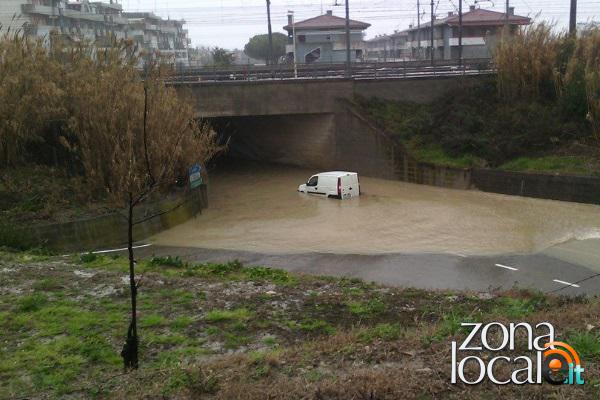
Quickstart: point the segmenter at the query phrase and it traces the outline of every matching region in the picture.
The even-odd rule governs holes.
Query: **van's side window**
[[[318,182],[318,177],[316,176],[312,176],[307,183],[307,186],[317,186]]]

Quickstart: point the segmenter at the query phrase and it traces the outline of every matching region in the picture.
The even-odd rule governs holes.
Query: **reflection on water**
[[[362,197],[343,201],[296,193],[296,187],[316,171],[277,166],[249,164],[212,172],[209,188],[210,208],[197,218],[156,236],[153,241],[157,244],[277,253],[323,252],[344,253],[437,252],[468,254],[484,254],[537,251],[571,239],[600,237],[600,206],[542,200],[468,191],[446,189],[371,178],[361,177]]]

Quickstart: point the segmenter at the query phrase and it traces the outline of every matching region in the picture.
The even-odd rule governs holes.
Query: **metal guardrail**
[[[352,68],[352,79],[374,79],[430,76],[488,74],[494,72],[494,67],[489,59],[467,60],[461,65],[456,61],[440,61],[438,65],[431,66],[429,62],[423,61],[379,62],[371,62],[353,63]],[[285,64],[280,64],[272,66],[234,66],[226,68],[211,67],[195,68],[186,67],[174,69],[168,80],[173,83],[185,83],[229,81],[295,80],[293,65]],[[297,79],[338,78],[345,78],[345,64],[315,64],[298,65]]]

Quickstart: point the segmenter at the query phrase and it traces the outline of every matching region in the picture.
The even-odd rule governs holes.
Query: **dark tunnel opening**
[[[333,114],[299,114],[293,115],[228,117],[211,118],[208,121],[217,134],[221,144],[228,143],[228,150],[214,162],[220,165],[240,160],[314,168],[327,168],[333,165],[335,157],[335,126]]]

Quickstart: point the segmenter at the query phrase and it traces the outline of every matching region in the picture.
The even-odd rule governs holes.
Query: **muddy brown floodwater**
[[[155,244],[163,245],[251,251],[265,253],[294,253],[317,252],[364,254],[426,252],[478,255],[505,253],[521,253],[539,251],[566,241],[600,238],[600,206],[517,197],[471,191],[454,190],[365,177],[360,178],[363,195],[359,198],[343,201],[298,193],[297,186],[318,171],[278,166],[250,164],[225,168],[212,173],[209,186],[210,206],[201,216],[156,236],[152,240]]]

